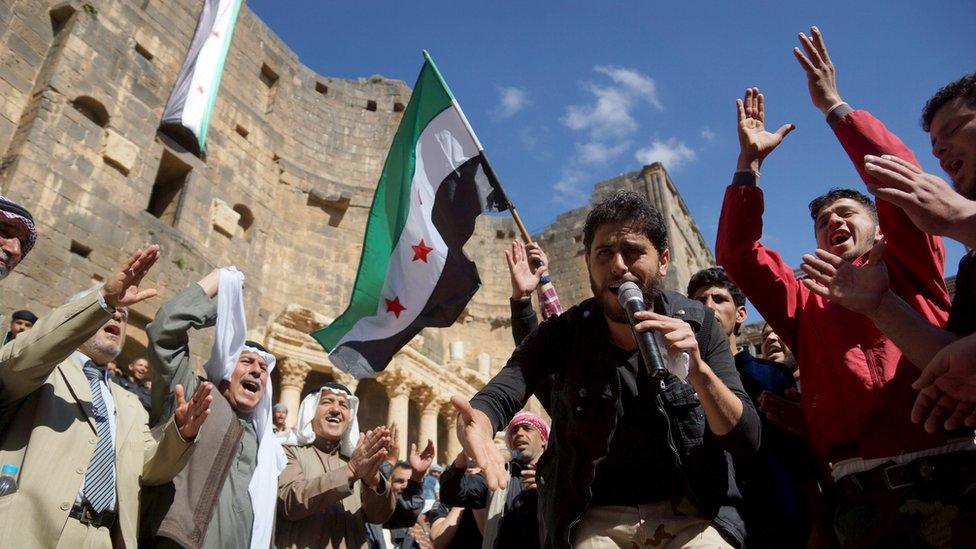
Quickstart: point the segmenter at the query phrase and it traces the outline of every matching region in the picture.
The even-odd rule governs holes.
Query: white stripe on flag
[[[435,196],[440,185],[447,176],[467,161],[479,154],[479,150],[455,108],[447,108],[430,122],[421,135],[416,146],[416,167],[413,178],[410,201],[411,207],[404,229],[392,253],[376,315],[361,318],[337,344],[336,348],[346,342],[384,339],[403,331],[416,319],[428,302],[445,264],[447,251],[445,243],[433,225],[431,214]],[[427,256],[428,262],[415,261],[413,248],[421,239],[434,250]],[[396,297],[405,308],[398,317],[387,311],[386,300]]]
[[[201,49],[196,61],[181,116],[182,125],[191,130],[198,139],[201,135],[205,112],[208,106],[218,74],[218,70],[224,50],[225,41],[229,40],[228,31],[233,23],[233,19],[236,12],[236,0],[220,0],[218,9],[210,35]]]

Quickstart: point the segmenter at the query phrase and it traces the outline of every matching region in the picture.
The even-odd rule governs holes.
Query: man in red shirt
[[[739,104],[740,157],[733,180],[726,192],[716,245],[717,260],[796,355],[801,372],[804,414],[812,445],[836,484],[835,532],[844,546],[901,544],[908,540],[922,544],[973,542],[973,532],[962,532],[967,520],[972,524],[973,503],[952,501],[952,516],[943,528],[931,528],[946,500],[933,501],[916,493],[938,485],[940,497],[961,494],[969,480],[974,444],[972,432],[960,441],[945,433],[928,433],[909,418],[915,393],[911,386],[919,371],[869,318],[829,301],[796,280],[793,270],[776,252],[759,243],[762,233],[763,196],[757,184],[761,162],[793,128],[789,124],[769,133],[764,126],[764,97],[753,87]],[[943,277],[945,253],[941,238],[920,231],[902,210],[883,200],[875,208],[867,197],[852,189],[834,189],[810,203],[818,247],[856,265],[863,264],[877,237],[887,241],[886,256],[891,290],[930,323],[943,327],[948,315],[949,301]],[[813,28],[812,39],[800,34],[802,48],[793,51],[807,74],[812,102],[822,111],[865,183],[876,184],[863,167],[863,156],[890,154],[916,163],[912,152],[867,111],[855,110],[842,100],[836,86],[836,75],[819,30]],[[960,480],[947,494],[942,483],[950,477]],[[931,539],[932,533],[949,537]]]

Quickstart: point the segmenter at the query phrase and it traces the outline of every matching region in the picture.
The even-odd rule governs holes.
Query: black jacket
[[[539,531],[537,512],[538,494],[536,490],[523,490],[521,479],[522,465],[516,460],[510,460],[508,469],[511,476],[506,496],[504,514],[499,523],[494,546],[500,548],[517,547],[530,549],[539,546],[539,539],[530,535]],[[447,467],[441,478],[440,498],[441,502],[451,507],[458,506],[468,509],[484,509],[490,506],[491,495],[484,474],[469,474],[463,469],[458,469],[452,465]]]
[[[522,341],[504,368],[471,400],[473,406],[487,414],[496,430],[501,430],[535,393],[553,419],[548,448],[538,462],[539,514],[546,547],[571,547],[574,528],[588,508],[596,465],[607,453],[621,409],[620,386],[615,363],[595,350],[606,347],[607,324],[597,300],[590,298],[557,317],[548,319]],[[668,418],[669,437],[660,444],[667,444],[679,470],[683,473],[686,491],[706,517],[713,521],[730,541],[743,545],[745,533],[740,513],[741,497],[736,484],[729,451],[746,460],[759,446],[760,426],[757,413],[736,372],[727,339],[709,309],[677,293],[665,290],[655,302],[655,311],[687,321],[695,331],[703,360],[742,402],[744,414],[732,431],[720,437],[709,432],[700,402],[691,385],[669,376],[656,398],[659,413]]]

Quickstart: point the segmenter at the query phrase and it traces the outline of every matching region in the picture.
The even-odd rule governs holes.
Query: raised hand
[[[458,439],[461,443],[465,454],[475,460],[479,467],[483,470],[490,491],[507,487],[509,476],[505,469],[505,461],[500,452],[494,443],[494,430],[487,415],[471,406],[469,402],[458,395],[454,395],[451,399],[452,404],[458,411],[456,430]]]
[[[784,124],[772,133],[765,129],[765,98],[758,88],[753,87],[746,90],[744,99],[737,99],[736,103],[738,115],[738,133],[740,145],[740,152],[736,171],[744,171],[749,170],[758,172],[765,157],[776,148],[789,133],[796,127],[792,124]]]
[[[416,480],[421,480],[433,462],[435,450],[432,440],[428,439],[427,444],[423,452],[419,452],[416,444],[412,443],[408,458],[408,462],[413,472],[412,477]]]
[[[394,421],[389,428],[390,438],[390,442],[387,449],[388,451],[386,458],[386,460],[392,464],[394,464],[399,460],[400,452],[398,432],[398,424]]]
[[[866,263],[860,266],[856,266],[824,250],[816,249],[816,257],[806,254],[802,257],[803,263],[800,268],[811,277],[801,281],[810,291],[855,312],[870,316],[878,309],[885,294],[889,289],[889,280],[886,266],[883,260],[884,242],[879,239],[869,253]]]
[[[349,483],[360,479],[369,486],[375,486],[378,481],[378,473],[381,463],[386,457],[390,441],[389,430],[385,427],[381,426],[366,432],[360,437],[356,447],[347,463]]]
[[[819,29],[814,26],[811,30],[812,39],[803,33],[799,33],[798,37],[803,50],[798,47],[793,47],[793,53],[806,73],[808,81],[808,88],[813,104],[826,115],[831,108],[843,102],[837,88],[836,73],[834,66],[828,54],[823,37]]]
[[[102,294],[107,304],[113,307],[126,307],[156,296],[158,292],[154,289],[139,290],[139,286],[143,278],[160,257],[160,250],[158,245],[151,245],[144,249],[136,251],[133,255],[120,265],[120,267],[107,278],[101,289]]]
[[[181,437],[187,441],[192,441],[198,433],[210,413],[210,405],[213,399],[211,394],[213,386],[210,382],[202,382],[189,401],[185,400],[184,389],[182,385],[176,385],[174,389],[175,399],[174,419]]]
[[[917,166],[896,156],[886,155],[879,157],[868,155],[864,157],[865,169],[873,178],[866,188],[876,196],[901,208],[917,227],[926,233],[953,237],[971,247],[976,247],[976,235],[966,227],[964,221],[976,218],[976,202],[965,198],[939,177],[921,171]]]
[[[529,296],[538,286],[540,278],[547,272],[548,268],[545,255],[537,245],[533,244],[526,246],[521,241],[512,241],[510,252],[506,249],[505,254],[509,270],[513,290],[512,299],[519,299]]]
[[[960,339],[942,349],[924,369],[919,379],[913,384],[914,388],[920,390],[911,414],[912,421],[916,423],[924,421],[926,431],[934,432],[943,426],[946,430],[954,430],[963,426],[976,428],[976,335],[971,335]]]

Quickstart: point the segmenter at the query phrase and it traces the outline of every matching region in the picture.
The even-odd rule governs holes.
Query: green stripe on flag
[[[239,12],[243,0],[237,0],[233,8],[233,13],[231,17],[229,26],[225,34],[227,38],[224,42],[220,58],[216,70],[216,74],[210,92],[208,99],[207,105],[203,113],[200,132],[198,139],[198,144],[200,151],[205,150],[205,142],[213,109],[219,89],[225,63],[231,43]]]
[[[409,213],[412,181],[415,169],[416,145],[426,126],[440,113],[451,106],[453,97],[433,63],[428,57],[421,71],[392,143],[376,190],[368,217],[361,259],[348,308],[330,325],[311,334],[324,348],[331,352],[344,335],[362,318],[375,315],[379,305],[391,255],[399,239]]]

